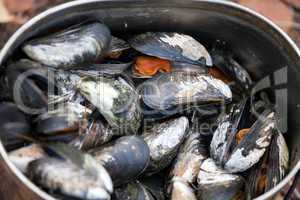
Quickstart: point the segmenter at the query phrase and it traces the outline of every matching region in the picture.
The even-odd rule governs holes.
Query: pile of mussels
[[[169,32],[147,32],[121,39],[113,36],[107,26],[99,22],[89,22],[72,26],[66,29],[47,36],[32,39],[24,43],[17,58],[8,62],[1,76],[1,94],[0,113],[1,139],[8,152],[9,158],[23,173],[39,187],[58,199],[119,200],[161,200],[166,199],[209,200],[252,199],[271,189],[283,179],[288,169],[289,153],[283,136],[277,125],[278,118],[270,90],[252,93],[254,83],[248,73],[217,40],[209,51],[193,37],[181,33]]]

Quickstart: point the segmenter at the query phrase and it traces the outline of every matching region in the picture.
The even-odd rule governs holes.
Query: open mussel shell
[[[27,167],[29,163],[35,160],[40,159],[47,156],[47,155],[44,150],[40,145],[35,144],[31,144],[31,145],[26,146],[15,150],[10,152],[9,152],[8,156],[10,160],[18,169],[24,173],[28,172],[27,171]]]
[[[150,131],[146,131],[143,135],[144,139],[148,145],[150,150],[150,162],[146,172],[147,175],[151,175],[163,169],[169,165],[172,161],[176,155],[180,146],[184,140],[188,129],[189,123],[187,117],[182,117],[174,119],[162,123],[154,125],[154,126]]]
[[[142,118],[142,114],[138,106],[139,99],[136,91],[134,87],[122,77],[106,77],[102,76],[97,78],[83,78],[78,85],[78,89],[80,93],[84,96],[95,106],[108,122],[110,126],[119,130],[121,134],[129,134],[131,133],[136,134],[140,126]]]
[[[237,82],[239,86],[240,87],[245,91],[250,90],[253,84],[252,78],[246,70],[246,69],[241,66],[236,60],[234,60],[233,56],[228,53],[224,53],[226,52],[220,48],[217,47],[212,49],[211,55],[213,59],[213,64],[223,72]]]
[[[248,176],[248,182],[250,190],[250,194],[252,198],[254,198],[268,191],[274,187],[283,179],[286,174],[288,169],[289,159],[289,153],[287,145],[283,136],[278,129],[274,129],[274,133],[268,150],[260,161],[260,162],[255,165],[251,170]]]
[[[187,104],[191,105],[194,103],[200,103],[204,104],[211,103],[221,103],[231,101],[232,95],[230,88],[224,83],[220,80],[214,78],[207,74],[201,73],[191,73],[184,71],[176,71],[166,74],[161,74],[143,83],[142,98],[146,105],[153,109],[160,110],[165,110],[177,106]]]
[[[31,162],[28,166],[28,172],[29,178],[43,187],[51,191],[57,192],[63,194],[67,196],[73,197],[81,199],[94,200],[109,200],[112,191],[108,190],[106,184],[111,182],[110,178],[107,173],[103,167],[99,165],[98,168],[94,168],[94,174],[92,174],[87,170],[79,167],[73,163],[69,161],[55,158],[43,158]],[[110,180],[103,180],[104,177]]]
[[[131,66],[132,64],[131,62],[127,63],[123,63],[116,61],[107,61],[107,62],[99,64],[93,64],[81,69],[75,70],[73,71],[82,76],[90,76],[95,77],[103,75],[108,75],[115,76],[120,75],[125,72],[127,68]]]
[[[233,173],[238,172],[242,172],[250,168],[259,161],[265,152],[271,141],[273,130],[275,127],[276,120],[274,111],[267,109],[260,115],[254,124],[253,124],[243,140],[236,146],[230,155],[224,166],[226,170]]]
[[[91,150],[90,152],[96,160],[104,166],[112,178],[114,185],[118,186],[136,179],[146,168],[148,166],[150,153],[149,148],[143,139],[137,136],[124,136],[112,142],[98,148]]]
[[[239,128],[245,126],[244,122],[249,121],[250,101],[246,99],[237,104],[233,105],[230,110],[228,114],[224,114],[219,117],[217,121],[218,126],[214,133],[210,146],[210,156],[215,160],[218,165],[223,165],[227,160],[231,150],[233,149],[236,144],[236,135]]]
[[[96,60],[97,58],[105,53],[109,47],[111,39],[110,31],[104,24],[97,22],[82,25],[78,25],[69,28],[60,32],[41,38],[34,39],[26,43],[23,47],[23,51],[32,59],[44,64],[45,65],[57,68],[68,68],[80,65],[86,63],[90,63]]]
[[[146,188],[145,186],[138,181],[136,181],[127,184],[119,188],[116,188],[114,193],[112,197],[113,200],[152,200],[156,200],[152,195]]]
[[[175,72],[179,71],[183,71],[189,73],[199,73],[208,74],[208,70],[207,67],[188,63],[176,62],[170,62],[169,60],[169,64],[168,64],[170,68],[167,70],[165,70],[162,72],[161,68],[167,66],[156,65],[153,66],[157,69],[153,69],[151,70],[156,72],[155,73],[151,75],[143,75],[137,72],[136,67],[137,66],[132,66],[130,71],[128,72],[131,77],[137,79],[147,79],[151,78],[157,74]],[[141,66],[145,68],[149,67],[151,66]],[[166,65],[166,63],[163,64]]]
[[[130,39],[129,43],[131,47],[144,54],[161,58],[173,61],[184,62],[195,64],[211,66],[212,64],[212,60],[208,52],[203,45],[193,38],[191,36],[179,33],[157,32],[148,32],[136,36]]]
[[[22,136],[24,136],[27,134],[31,133],[31,127],[24,113],[21,112],[15,104],[8,102],[3,102],[1,103],[0,104],[0,125],[1,133],[0,135],[2,144],[4,145],[7,150],[15,149],[16,148],[23,145],[25,141]]]
[[[238,175],[230,174],[218,167],[214,161],[210,158],[202,163],[198,177],[198,188],[197,195],[199,199],[204,200],[230,200],[234,198],[244,186],[244,181],[242,177]]]

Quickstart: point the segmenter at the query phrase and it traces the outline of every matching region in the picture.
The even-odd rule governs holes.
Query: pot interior
[[[119,2],[115,1],[89,1],[82,4],[74,4],[65,8],[55,9],[48,11],[48,15],[40,17],[38,21],[34,20],[30,22],[30,26],[25,28],[19,36],[11,44],[0,63],[5,67],[7,60],[17,60],[22,54],[19,50],[22,43],[31,38],[48,34],[65,27],[88,20],[99,20],[108,25],[113,34],[124,38],[132,34],[148,31],[173,31],[186,33],[195,37],[209,49],[212,49],[212,44],[218,40],[225,43],[227,48],[232,52],[235,58],[241,65],[247,69],[250,74],[256,81],[263,80],[270,82],[271,87],[274,91],[280,117],[280,125],[283,131],[290,150],[291,164],[291,168],[296,165],[300,157],[299,147],[300,139],[300,122],[298,118],[300,115],[300,95],[298,91],[300,91],[300,68],[299,58],[297,54],[285,37],[269,24],[258,17],[255,17],[251,14],[234,6],[226,6],[217,2],[194,2],[190,1],[186,2],[166,1],[160,2],[156,1],[146,2],[135,1],[130,4],[126,1]],[[286,94],[289,98],[284,98]]]

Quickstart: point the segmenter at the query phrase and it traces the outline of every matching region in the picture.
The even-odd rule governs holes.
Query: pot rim
[[[82,5],[100,2],[98,3],[111,2],[116,3],[120,2],[125,3],[121,0],[77,0],[75,1],[69,2],[50,8],[34,17],[27,22],[18,29],[9,39],[5,45],[2,49],[0,53],[0,67],[3,62],[5,57],[16,40],[23,35],[23,33],[36,23],[50,15],[57,12],[77,6]],[[245,13],[249,14],[258,19],[264,22],[271,28],[281,35],[291,48],[297,55],[300,60],[300,51],[297,46],[291,38],[280,28],[276,24],[266,17],[256,12],[251,9],[233,2],[231,2],[220,0],[188,0],[195,3],[208,3],[216,5],[220,5],[228,7],[232,9],[236,9]],[[14,175],[19,178],[19,180],[31,190],[44,199],[55,200],[53,197],[39,188],[33,183],[20,171],[16,167],[9,159],[7,154],[1,141],[0,142],[0,154],[7,165],[11,170]],[[300,169],[300,159],[292,170],[288,174],[280,183],[270,190],[259,197],[255,198],[255,200],[262,200],[267,199],[273,196],[289,183]],[[156,0],[128,0],[128,3],[144,3],[155,2]],[[177,0],[157,0],[157,2],[160,3],[166,2],[175,3]],[[170,3],[170,7],[176,7],[176,4],[171,5]]]

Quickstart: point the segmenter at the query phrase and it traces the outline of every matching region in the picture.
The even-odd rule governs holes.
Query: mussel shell
[[[48,103],[48,96],[47,98],[48,91],[48,87],[53,89],[53,91],[57,89],[53,81],[49,79],[48,72],[46,69],[42,68],[40,64],[31,61],[25,60],[21,60],[8,66],[5,73],[8,81],[8,85],[11,93],[11,95],[14,100],[23,111],[32,114],[39,114],[43,112],[47,109]]]
[[[145,188],[143,184],[142,184],[138,181],[134,182],[133,182],[126,184],[126,185],[119,188],[116,188],[114,194],[112,198],[114,200],[151,200],[155,200],[155,199],[149,191]]]
[[[165,178],[163,173],[161,174],[156,174],[149,177],[143,177],[139,179],[139,181],[152,195],[155,199],[156,200],[165,200]]]
[[[107,170],[112,178],[113,181],[116,186],[126,183],[136,179],[146,168],[148,166],[150,153],[147,145],[143,139],[137,136],[123,136],[113,142],[96,149],[90,151],[94,158],[102,164]]]
[[[198,198],[204,200],[231,200],[242,188],[244,184],[244,181],[242,177],[238,175],[230,174],[218,167],[214,161],[210,158],[202,163],[200,171],[198,175]]]
[[[47,156],[42,147],[36,144],[32,144],[15,150],[8,153],[8,156],[10,160],[18,169],[24,173],[26,173],[28,164],[33,161]]]
[[[208,150],[206,142],[207,142],[203,135],[202,135],[198,132],[194,130],[191,130],[188,135],[184,142],[181,146],[176,158],[174,161],[173,168],[171,169],[170,178],[174,177],[176,178],[178,177],[183,180],[187,183],[189,184],[193,184],[196,179],[200,169],[200,167],[202,163],[208,156]]]
[[[125,134],[129,134],[131,133],[136,134],[141,124],[142,114],[139,108],[138,100],[138,95],[134,87],[122,77],[118,77],[114,78],[101,76],[96,79],[91,77],[82,79],[78,86],[80,93],[86,97],[99,111],[104,117],[112,128],[119,129],[120,135]]]
[[[15,104],[7,102],[3,102],[1,103],[0,104],[0,125],[1,133],[0,135],[2,144],[4,145],[7,150],[15,149],[15,148],[23,145],[25,141],[22,137],[31,132],[31,127],[26,117],[18,108]]]
[[[242,87],[245,91],[250,90],[254,82],[249,74],[246,70],[246,69],[241,66],[233,57],[230,53],[226,53],[224,52],[229,50],[223,50],[222,51],[220,47],[216,47],[212,50],[211,54],[213,61],[214,66],[218,67],[222,72],[231,77],[238,83],[240,87]]]
[[[277,185],[285,176],[288,170],[289,164],[289,150],[285,140],[281,132],[277,129],[274,129],[275,132],[273,136],[272,140],[270,144],[268,159],[268,167],[267,174],[268,182],[267,180],[266,191],[267,191],[271,189]]]
[[[224,167],[226,170],[233,173],[246,171],[248,169],[258,162],[265,152],[271,141],[273,130],[275,126],[276,121],[275,119],[275,115],[274,111],[267,109],[260,115],[256,121],[252,126],[250,130],[243,140],[235,147],[225,164]]]
[[[245,99],[238,104],[233,106],[228,114],[221,115],[217,120],[218,126],[214,133],[210,146],[210,153],[211,157],[215,160],[218,165],[224,165],[236,144],[235,138],[239,128],[244,128],[245,124],[242,122],[249,120],[248,114],[250,111],[249,103],[250,104],[249,99]]]
[[[105,25],[98,22],[82,25],[78,25],[69,28],[60,32],[47,36],[43,38],[38,38],[28,42],[23,46],[23,51],[32,59],[44,64],[45,65],[57,68],[68,68],[72,67],[77,66],[84,63],[90,63],[96,60],[99,56],[103,55],[110,45],[111,37],[109,29]]]
[[[112,138],[115,134],[112,129],[100,121],[98,120],[91,120],[93,121],[89,122],[88,126],[84,131],[84,133],[82,133],[75,139],[70,144],[84,151],[85,151],[98,147],[103,144],[111,140]]]
[[[127,42],[120,38],[112,36],[111,39],[110,46],[108,52],[108,53],[119,52],[126,50],[130,48],[130,46]]]
[[[83,76],[93,76],[95,77],[103,75],[111,75],[113,76],[120,75],[125,72],[125,71],[128,67],[132,65],[132,63],[130,62],[128,63],[112,62],[113,61],[105,63],[98,64],[88,65],[90,66],[83,68],[85,69],[80,69],[73,71]]]
[[[156,173],[161,170],[168,166],[172,161],[176,155],[180,146],[184,140],[188,129],[189,123],[187,117],[182,117],[168,121],[160,124],[156,124],[150,131],[143,133],[143,137],[148,145],[150,150],[150,162],[148,167],[146,171],[147,175],[150,175]]]
[[[191,73],[183,71],[177,71],[167,74],[162,74],[155,77],[145,82],[143,85],[142,97],[145,104],[151,108],[158,110],[165,110],[171,108],[175,106],[186,104],[201,103],[205,104],[208,103],[216,103],[227,102],[231,100],[232,94],[229,87],[224,83],[221,80],[215,79],[209,75],[201,73]]]
[[[161,58],[173,61],[184,62],[194,64],[212,66],[212,60],[210,56],[205,47],[193,38],[191,36],[179,33],[157,32],[148,32],[136,36],[130,39],[129,43],[131,47],[144,54]]]
[[[79,104],[68,102],[53,110],[48,111],[48,112],[43,114],[38,117],[36,125],[36,131],[45,135],[52,135],[58,133],[62,133],[71,132],[77,130],[79,126],[80,121],[82,120],[85,115],[89,115],[92,111],[87,108]]]
[[[31,162],[28,166],[28,172],[29,178],[43,187],[52,191],[58,192],[68,196],[70,196],[82,199],[93,200],[110,200],[110,191],[106,190],[105,184],[107,180],[102,180],[103,176],[100,175],[96,176],[91,176],[86,170],[82,169],[70,162],[65,160],[50,158],[44,158]]]
[[[197,198],[194,190],[191,188],[189,184],[183,181],[176,181],[176,180],[172,182],[172,186],[171,199],[174,200],[197,200]]]
[[[250,190],[250,194],[253,199],[263,193],[268,191],[274,187],[283,179],[286,174],[288,169],[289,159],[289,153],[287,145],[283,136],[278,129],[274,129],[274,133],[268,150],[264,155],[262,159],[256,165],[252,167],[248,176],[248,182]]]

